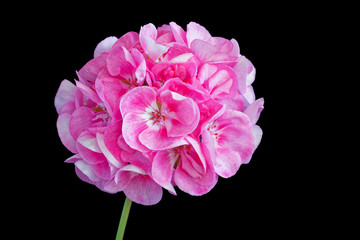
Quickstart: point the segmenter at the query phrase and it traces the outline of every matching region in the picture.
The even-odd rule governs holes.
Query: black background
[[[304,94],[304,84],[307,80],[310,61],[304,59],[314,52],[307,47],[310,40],[317,44],[312,37],[315,32],[321,31],[322,21],[310,25],[305,19],[316,17],[318,12],[306,10],[300,5],[262,5],[241,3],[237,5],[227,2],[212,4],[177,3],[173,4],[156,2],[145,5],[141,2],[126,5],[98,3],[76,6],[57,4],[33,6],[32,10],[25,13],[15,27],[18,35],[14,35],[15,48],[19,50],[14,60],[16,70],[12,73],[18,85],[16,97],[20,106],[26,106],[14,123],[23,127],[15,137],[26,147],[13,149],[19,175],[15,190],[17,199],[22,203],[11,221],[15,226],[27,226],[24,231],[15,230],[14,235],[24,233],[34,239],[53,239],[53,235],[61,239],[114,239],[117,229],[125,196],[121,193],[110,195],[76,178],[73,164],[65,164],[64,160],[72,155],[61,143],[57,135],[56,124],[57,115],[53,103],[56,92],[62,79],[74,80],[77,71],[91,58],[97,43],[109,36],[119,37],[131,30],[139,32],[141,26],[151,22],[158,27],[173,21],[185,29],[188,22],[194,21],[206,27],[212,35],[236,39],[240,46],[240,52],[252,61],[257,70],[256,79],[253,85],[257,98],[264,97],[265,107],[258,122],[264,133],[263,138],[250,163],[242,166],[236,175],[228,179],[220,179],[212,191],[200,197],[193,197],[179,191],[177,197],[165,192],[160,203],[154,206],[144,206],[133,203],[124,239],[246,239],[258,237],[283,237],[289,239],[299,236],[306,236],[320,227],[317,223],[329,213],[317,196],[324,190],[322,181],[312,182],[313,171],[310,166],[317,156],[312,150],[316,145],[316,134],[308,137],[310,130],[303,126],[310,122],[308,104],[298,93]]]

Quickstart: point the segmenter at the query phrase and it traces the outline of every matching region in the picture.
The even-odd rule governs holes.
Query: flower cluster
[[[93,59],[88,62],[77,72],[78,80],[73,84],[67,80],[62,81],[55,98],[55,106],[58,114],[57,127],[59,136],[64,146],[75,155],[65,161],[74,164],[77,176],[82,180],[96,186],[103,191],[110,193],[123,192],[131,200],[144,205],[157,204],[162,199],[163,188],[176,195],[175,186],[191,195],[202,195],[210,191],[216,184],[219,176],[226,178],[235,175],[241,164],[248,163],[262,136],[262,130],[256,123],[263,108],[263,98],[256,99],[251,85],[255,78],[255,68],[249,60],[241,55],[237,41],[212,36],[203,26],[193,22],[188,23],[186,31],[175,22],[157,28],[152,23],[141,27],[140,32],[129,32],[119,38],[109,37],[100,42],[95,49]]]

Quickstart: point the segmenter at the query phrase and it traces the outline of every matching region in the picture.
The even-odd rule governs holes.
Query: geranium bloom
[[[120,104],[120,108],[123,119],[123,135],[126,142],[133,148],[142,151],[157,150],[161,150],[170,148],[185,144],[185,137],[194,131],[198,124],[200,115],[199,110],[194,100],[183,96],[175,92],[167,90],[163,91],[158,95],[154,89],[148,87],[140,87],[132,90],[123,97]]]
[[[95,48],[94,57],[77,72],[78,78],[74,84],[65,79],[61,84],[55,98],[55,105],[58,115],[57,126],[59,137],[66,148],[74,154],[65,161],[74,164],[76,173],[81,180],[94,185],[103,191],[110,193],[124,192],[130,200],[145,205],[154,205],[162,199],[163,188],[176,195],[177,188],[191,195],[199,196],[208,193],[216,184],[219,177],[228,178],[236,174],[241,165],[249,162],[262,137],[262,130],[256,124],[264,105],[262,98],[256,100],[252,84],[255,79],[255,67],[246,57],[241,55],[237,40],[214,37],[202,26],[194,22],[188,23],[186,31],[175,22],[157,28],[151,23],[141,27],[138,33],[130,32],[119,38],[109,37],[100,42]]]

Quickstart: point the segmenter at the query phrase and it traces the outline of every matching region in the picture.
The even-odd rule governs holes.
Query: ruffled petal
[[[109,162],[115,166],[115,167],[120,168],[124,166],[126,164],[121,161],[120,161],[114,157],[110,151],[108,149],[105,144],[105,139],[104,134],[98,133],[97,131],[96,136],[97,143],[101,151]]]
[[[133,177],[130,182],[124,190],[123,190],[126,196],[131,200],[137,203],[145,205],[152,205],[156,204],[161,200],[163,192],[161,186],[152,180],[150,176],[146,175],[138,175],[134,177]]]
[[[146,113],[146,109],[153,107],[151,108],[156,109],[158,108],[156,102],[156,91],[149,87],[138,87],[136,88],[135,88],[129,92],[121,99],[120,106],[121,113],[123,117],[128,113],[133,113],[142,114]]]
[[[78,75],[80,77],[84,80],[89,82],[94,83],[99,73],[105,68],[106,64],[106,58],[108,57],[108,53],[103,53],[88,62],[79,70]]]
[[[100,181],[101,180],[94,172],[91,165],[86,162],[82,160],[80,160],[76,162],[75,163],[76,168],[75,168],[77,176],[82,180],[88,183],[93,184]]]
[[[101,41],[96,47],[94,51],[94,58],[98,57],[101,53],[110,51],[110,50],[113,45],[118,39],[117,37],[111,36],[112,37],[108,37]]]
[[[104,161],[99,163],[91,165],[94,173],[100,178],[103,180],[110,180],[112,176],[111,175],[111,170],[108,162],[106,161]]]
[[[63,106],[70,102],[74,102],[77,89],[76,86],[66,79],[61,82],[58,90],[55,97],[54,104],[57,112],[59,115]]]
[[[94,135],[88,132],[84,132],[80,134],[79,139],[79,140],[81,140],[76,142],[76,147],[80,155],[83,160],[90,164],[97,164],[105,162],[107,162],[106,158],[102,153],[98,145],[97,144],[96,139]]]
[[[226,39],[219,37],[212,37],[205,40],[196,39],[192,41],[190,47],[193,51],[195,56],[197,56],[202,63],[225,63],[233,65],[237,62],[240,53],[235,53],[236,48],[234,45],[234,43]]]
[[[121,135],[122,121],[111,121],[107,126],[104,132],[104,143],[106,147],[109,151],[115,158],[117,161],[121,162],[121,151],[122,151],[119,145],[118,144],[118,140]]]
[[[78,137],[81,133],[89,128],[93,122],[93,117],[94,119],[95,115],[93,111],[87,107],[79,107],[73,113],[69,123],[69,129],[72,136],[76,141]]]
[[[194,22],[190,22],[187,26],[187,30],[186,35],[188,46],[190,47],[192,42],[196,39],[205,40],[211,37],[210,33],[204,27],[199,24]]]
[[[224,148],[220,146],[218,146],[216,150],[216,159],[214,165],[215,170],[217,174],[224,178],[228,178],[236,174],[236,173],[239,169],[242,163],[241,157],[240,157],[239,153],[229,148]]]
[[[187,43],[186,32],[178,25],[174,22],[170,22],[171,31],[172,31],[175,41],[179,43],[184,45],[188,45]]]
[[[208,165],[206,174],[201,178],[194,178],[192,177],[185,171],[180,167],[177,168],[174,173],[174,181],[177,186],[183,191],[191,195],[195,196],[199,196],[207,193],[216,185],[218,177],[213,168],[209,165]]]
[[[173,151],[169,150],[165,150],[161,151],[158,151],[155,156],[153,160],[152,167],[152,176],[155,182],[156,182],[163,187],[165,187],[171,184],[173,174],[174,170],[174,166],[176,162],[180,156]]]
[[[254,138],[252,132],[252,124],[250,120],[247,115],[241,112],[229,110],[226,110],[224,114],[219,117],[216,121],[219,130],[216,132],[219,134],[218,141],[218,145],[224,148],[231,149],[239,153],[242,162],[246,162],[251,156],[253,152],[254,146]]]
[[[247,107],[244,112],[249,118],[253,124],[256,124],[260,116],[260,114],[264,108],[264,99],[262,98],[260,98],[258,99]]]
[[[146,172],[151,172],[151,163],[149,159],[144,156],[141,152],[137,151],[135,151],[131,153],[124,151],[121,154],[122,160],[125,162],[127,162],[142,169]]]
[[[137,45],[139,45],[139,34],[135,32],[129,32],[125,34],[116,41],[112,47],[112,48],[116,48],[120,46],[122,46],[129,50],[132,48],[138,48]]]
[[[99,97],[104,103],[106,108],[110,115],[114,116],[115,113],[118,112],[119,105],[120,99],[128,90],[130,86],[120,81],[118,78],[110,76],[108,72],[105,70],[99,74],[97,79],[95,83],[95,88],[97,93]]]
[[[149,149],[154,150],[162,150],[179,146],[186,144],[187,144],[186,140],[182,137],[169,137],[168,135],[165,127],[159,126],[159,124],[155,124],[150,127],[146,128],[145,130],[140,133],[139,138],[140,142]]]
[[[147,129],[148,127],[144,119],[141,115],[132,113],[127,113],[124,118],[123,121],[122,131],[124,140],[130,147],[139,151],[146,152],[150,150],[146,147],[144,145],[139,139],[140,139],[140,135],[143,131]]]
[[[61,141],[66,148],[73,153],[77,153],[78,152],[76,148],[76,143],[73,137],[70,132],[69,125],[70,120],[71,118],[71,114],[67,113],[60,114],[57,120],[57,126],[58,134],[60,138]]]
[[[154,25],[152,24],[148,24],[142,27],[141,26],[139,37],[141,46],[145,51],[149,58],[155,62],[157,60],[162,56],[162,54],[166,53],[169,48],[169,47],[156,43],[157,31]]]
[[[167,130],[167,135],[170,137],[176,137],[185,136],[193,132],[199,123],[200,115],[199,109],[196,103],[191,98],[187,98],[181,95],[174,92],[169,91],[165,91],[160,94],[160,98],[162,102],[164,111],[163,109],[165,119],[165,126]]]
[[[224,64],[219,64],[215,65],[209,64],[204,64],[201,68],[199,72],[198,78],[202,84],[202,85],[213,98],[216,99],[231,98],[235,96],[238,92],[238,82],[237,77],[234,71],[228,66]]]

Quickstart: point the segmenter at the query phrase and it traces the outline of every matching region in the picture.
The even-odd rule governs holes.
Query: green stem
[[[130,209],[132,202],[132,201],[127,198],[125,198],[125,200],[121,216],[117,233],[116,238],[116,240],[122,240],[123,238],[126,226],[128,217],[129,215]]]

